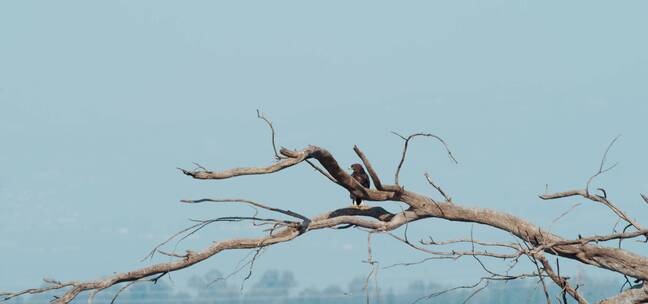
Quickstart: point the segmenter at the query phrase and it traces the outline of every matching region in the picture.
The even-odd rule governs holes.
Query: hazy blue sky
[[[238,166],[272,163],[268,129],[256,116],[255,109],[261,109],[276,123],[279,144],[296,149],[313,143],[331,150],[343,165],[358,161],[351,146],[360,145],[386,181],[392,179],[402,142],[389,131],[405,133],[424,131],[444,136],[460,163],[454,166],[435,141],[415,141],[400,179],[408,188],[436,196],[421,174],[427,170],[461,204],[506,210],[547,228],[553,219],[579,200],[544,202],[537,198],[547,183],[553,191],[581,187],[597,167],[603,150],[615,135],[624,134],[608,157],[621,165],[597,181],[621,207],[648,224],[648,208],[637,195],[648,190],[646,119],[648,112],[647,1],[331,1],[175,1],[1,1],[0,6],[0,258],[0,290],[39,286],[41,278],[88,279],[149,264],[138,261],[157,243],[189,224],[188,219],[250,214],[250,207],[179,204],[179,199],[211,197],[243,197],[313,215],[349,204],[348,194],[304,165],[270,176],[255,176],[223,181],[195,181],[177,172],[176,166],[191,168],[194,161],[214,170]],[[301,286],[340,282],[367,273],[365,232],[347,230],[313,232],[290,243],[272,247],[257,261],[258,272],[273,268],[294,270]],[[417,268],[380,271],[381,284],[398,287],[414,279],[462,282],[482,273],[472,259],[432,262]],[[608,232],[616,220],[607,209],[586,202],[552,228],[567,237]],[[467,236],[471,225],[432,220],[410,226],[410,239],[432,236],[439,239]],[[422,256],[385,237],[376,237],[374,253],[382,265],[418,259]],[[182,245],[196,250],[223,238],[250,234],[247,225],[215,225]],[[246,252],[229,252],[174,276],[179,279],[211,269],[229,272]],[[495,240],[507,236],[478,226],[475,236]],[[564,271],[613,276],[565,262]],[[398,204],[380,203],[398,212]],[[635,250],[648,255],[645,245]]]

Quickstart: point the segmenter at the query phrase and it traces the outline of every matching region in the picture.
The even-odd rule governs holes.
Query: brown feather
[[[356,164],[351,165],[353,172],[351,175],[354,179],[364,187],[366,188],[370,188],[370,179],[369,177],[362,166],[362,165],[356,163]],[[351,193],[351,198],[355,201],[356,205],[360,205],[362,201],[362,199],[361,198],[357,198],[352,194]]]

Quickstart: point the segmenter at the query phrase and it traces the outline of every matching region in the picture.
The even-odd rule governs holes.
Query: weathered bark
[[[402,196],[403,201],[415,207],[418,214],[422,216],[441,218],[452,221],[469,222],[483,224],[509,232],[519,238],[535,246],[540,246],[546,244],[565,242],[567,240],[543,230],[539,227],[527,221],[509,214],[489,209],[463,207],[459,204],[451,203],[432,202],[430,198],[418,195],[411,192],[404,192]],[[583,263],[613,271],[643,280],[648,280],[648,258],[621,249],[585,244],[565,245],[555,246],[545,249],[546,253],[576,260]]]
[[[637,288],[629,289],[615,296],[604,300],[598,303],[602,304],[629,304],[648,303],[648,290],[645,285],[641,288]]]

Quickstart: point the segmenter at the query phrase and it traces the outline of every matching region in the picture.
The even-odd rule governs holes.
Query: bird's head
[[[355,163],[356,164],[352,164],[351,167],[350,167],[353,172],[354,173],[358,173],[365,172],[361,164]]]

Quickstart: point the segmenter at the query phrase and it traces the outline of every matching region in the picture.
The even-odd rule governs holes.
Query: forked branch
[[[408,148],[409,143],[413,138],[421,136],[426,137],[430,137],[436,139],[441,142],[447,152],[449,158],[456,163],[458,162],[453,155],[445,141],[440,137],[436,135],[429,133],[417,133],[410,135],[406,137],[398,133],[392,131],[392,135],[393,134],[399,137],[404,140],[404,144],[401,158],[397,167],[395,174],[395,184],[399,186],[399,174],[402,166],[405,160]]]

